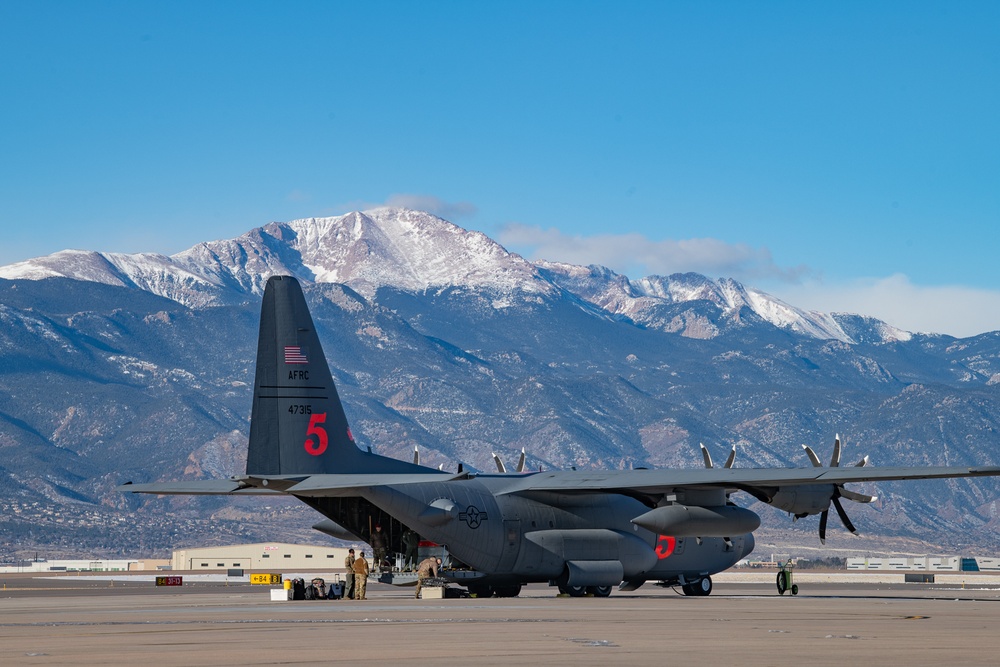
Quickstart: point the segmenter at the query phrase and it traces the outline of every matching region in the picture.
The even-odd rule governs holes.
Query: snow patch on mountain
[[[54,277],[62,277],[121,286],[126,284],[120,276],[115,276],[116,270],[108,255],[94,251],[76,250],[71,249],[58,252],[47,256],[24,261],[9,265],[0,268],[0,277],[13,280],[17,279],[38,280]]]
[[[745,293],[750,307],[765,320],[781,328],[789,329],[796,332],[816,338],[840,340],[846,342],[855,342],[839,325],[831,315],[815,311],[806,311],[790,305],[779,299],[758,290],[748,289]]]
[[[346,284],[366,296],[372,296],[381,286],[390,286],[405,290],[420,291],[444,287],[486,288],[504,294],[515,292],[554,293],[553,287],[539,278],[534,266],[518,255],[511,253],[481,232],[468,231],[428,213],[396,208],[381,208],[334,218],[297,220],[285,225],[295,239],[288,244],[302,257],[302,263],[314,276],[315,282],[336,282]]]
[[[715,337],[720,329],[696,313],[675,313],[668,318],[661,314],[664,306],[707,302],[717,307],[724,318],[735,324],[741,323],[743,309],[747,309],[763,320],[777,327],[815,338],[839,340],[847,343],[868,342],[882,343],[897,340],[909,340],[909,334],[872,318],[859,318],[851,321],[850,331],[841,325],[841,319],[831,314],[800,309],[762,291],[747,287],[732,279],[713,280],[700,274],[688,273],[665,276],[648,276],[634,281],[601,266],[583,267],[555,262],[540,261],[537,265],[553,282],[612,313],[629,317],[639,323],[697,338]]]

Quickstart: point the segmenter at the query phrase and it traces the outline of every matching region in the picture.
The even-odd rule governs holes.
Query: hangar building
[[[172,569],[185,571],[190,570],[223,570],[239,568],[247,570],[256,570],[280,572],[285,570],[320,569],[343,569],[348,548],[327,547],[281,543],[258,543],[226,546],[192,548],[173,551]],[[354,549],[367,549],[363,546]],[[371,556],[366,553],[370,563]]]

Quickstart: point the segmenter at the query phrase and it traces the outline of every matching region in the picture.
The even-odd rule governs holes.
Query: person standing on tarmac
[[[353,565],[356,559],[354,550],[352,547],[348,552],[345,562],[346,572],[345,576],[344,597],[346,599],[353,599],[355,591],[355,575],[353,569]]]
[[[438,577],[438,568],[442,563],[442,559],[438,557],[429,557],[420,562],[417,568],[417,585],[415,597],[418,599],[420,598],[420,593],[424,580],[431,576]]]
[[[372,569],[377,573],[381,573],[387,550],[387,543],[386,534],[382,532],[382,528],[380,524],[376,524],[370,539],[370,543],[373,550],[373,560]]]
[[[369,570],[368,563],[364,556],[364,552],[360,551],[352,566],[355,577],[355,600],[366,600],[366,587]]]
[[[404,547],[404,557],[405,567],[408,571],[416,566],[419,541],[419,537],[412,529],[406,529],[402,536],[402,540]]]

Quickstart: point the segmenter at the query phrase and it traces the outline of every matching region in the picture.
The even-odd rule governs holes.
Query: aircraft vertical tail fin
[[[262,305],[247,465],[247,475],[258,475],[414,472],[428,470],[421,466],[364,452],[357,448],[299,282],[290,276],[273,276],[266,283]]]

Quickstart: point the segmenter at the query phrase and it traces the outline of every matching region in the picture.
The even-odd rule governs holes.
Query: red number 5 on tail
[[[306,433],[307,437],[304,444],[304,447],[307,453],[314,456],[322,455],[327,449],[328,445],[328,435],[325,428],[321,425],[326,421],[327,413],[320,413],[316,414],[311,414]],[[315,441],[311,438],[315,436]]]

